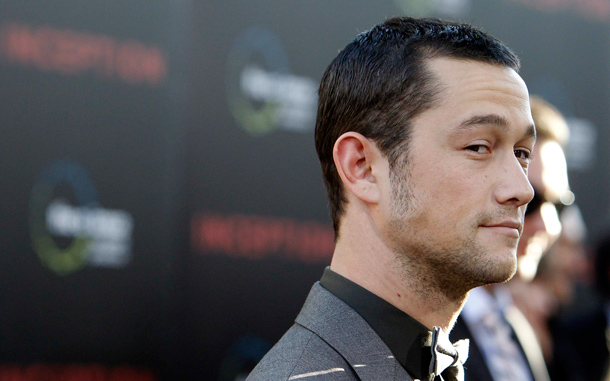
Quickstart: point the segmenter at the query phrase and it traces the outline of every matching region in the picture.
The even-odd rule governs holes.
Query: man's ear
[[[351,131],[340,136],[335,143],[333,150],[333,157],[336,168],[346,190],[350,191],[354,196],[366,203],[379,203],[381,195],[380,182],[378,176],[382,173],[379,167],[383,158],[377,147],[368,139],[358,133]]]

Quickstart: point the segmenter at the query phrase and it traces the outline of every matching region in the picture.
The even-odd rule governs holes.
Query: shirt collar
[[[321,285],[351,307],[368,323],[387,346],[398,361],[409,374],[415,379],[425,379],[429,373],[429,368],[431,360],[430,339],[431,332],[422,324],[394,306],[381,298],[355,283],[334,272],[327,267],[320,281]]]

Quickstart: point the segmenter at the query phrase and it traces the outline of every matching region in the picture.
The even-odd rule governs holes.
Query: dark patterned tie
[[[513,337],[511,328],[507,321],[502,317],[502,312],[495,309],[490,309],[481,319],[481,324],[491,336],[495,345],[494,351],[489,353],[488,359],[490,366],[494,371],[494,378],[499,381],[526,380],[530,380],[531,378],[527,369],[527,362],[520,350],[517,343]]]

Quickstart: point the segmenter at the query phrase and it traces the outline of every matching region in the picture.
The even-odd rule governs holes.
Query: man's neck
[[[428,277],[423,274],[419,275],[410,273],[410,269],[405,268],[404,264],[399,262],[396,255],[376,235],[369,230],[343,235],[338,239],[330,268],[337,273],[361,286],[385,300],[415,319],[431,330],[434,326],[439,326],[449,332],[467,297],[467,293],[457,300],[448,298],[447,294],[427,282]]]

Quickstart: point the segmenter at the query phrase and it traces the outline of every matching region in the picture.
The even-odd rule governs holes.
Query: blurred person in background
[[[585,244],[587,230],[578,206],[574,204],[565,208],[560,216],[562,230],[558,239],[550,248],[547,254],[543,256],[534,279],[528,287],[515,291],[515,302],[527,318],[535,331],[551,376],[554,381],[566,380],[586,380],[584,370],[577,353],[566,334],[565,321],[578,307],[579,301],[574,300],[578,296],[588,299],[592,284],[591,263]]]
[[[599,374],[604,381],[610,381],[610,234],[608,234],[597,247],[595,264],[596,284],[600,297],[597,307],[592,309],[586,318],[582,320],[581,326],[584,332],[575,332],[579,341],[576,347],[584,358],[585,366],[592,380],[596,380]],[[586,337],[590,338],[588,341]]]
[[[594,268],[594,277],[595,293],[587,296],[587,303],[583,303],[565,319],[560,322],[559,328],[553,332],[558,334],[553,338],[561,344],[561,348],[567,351],[555,353],[557,358],[554,362],[558,368],[557,381],[569,380],[598,381],[610,381],[610,233],[605,236],[595,247]]]
[[[471,348],[467,371],[472,380],[493,381],[548,381],[550,378],[541,347],[534,329],[518,306],[524,298],[532,298],[536,296],[530,289],[530,284],[536,273],[540,260],[559,236],[561,231],[560,213],[564,206],[573,203],[574,197],[569,188],[566,163],[563,147],[569,135],[566,121],[557,109],[539,97],[533,95],[530,99],[532,115],[537,129],[537,140],[528,175],[535,192],[534,197],[527,208],[523,232],[518,245],[518,268],[516,276],[507,284],[499,284],[473,289],[452,332],[452,339],[470,338]]]

